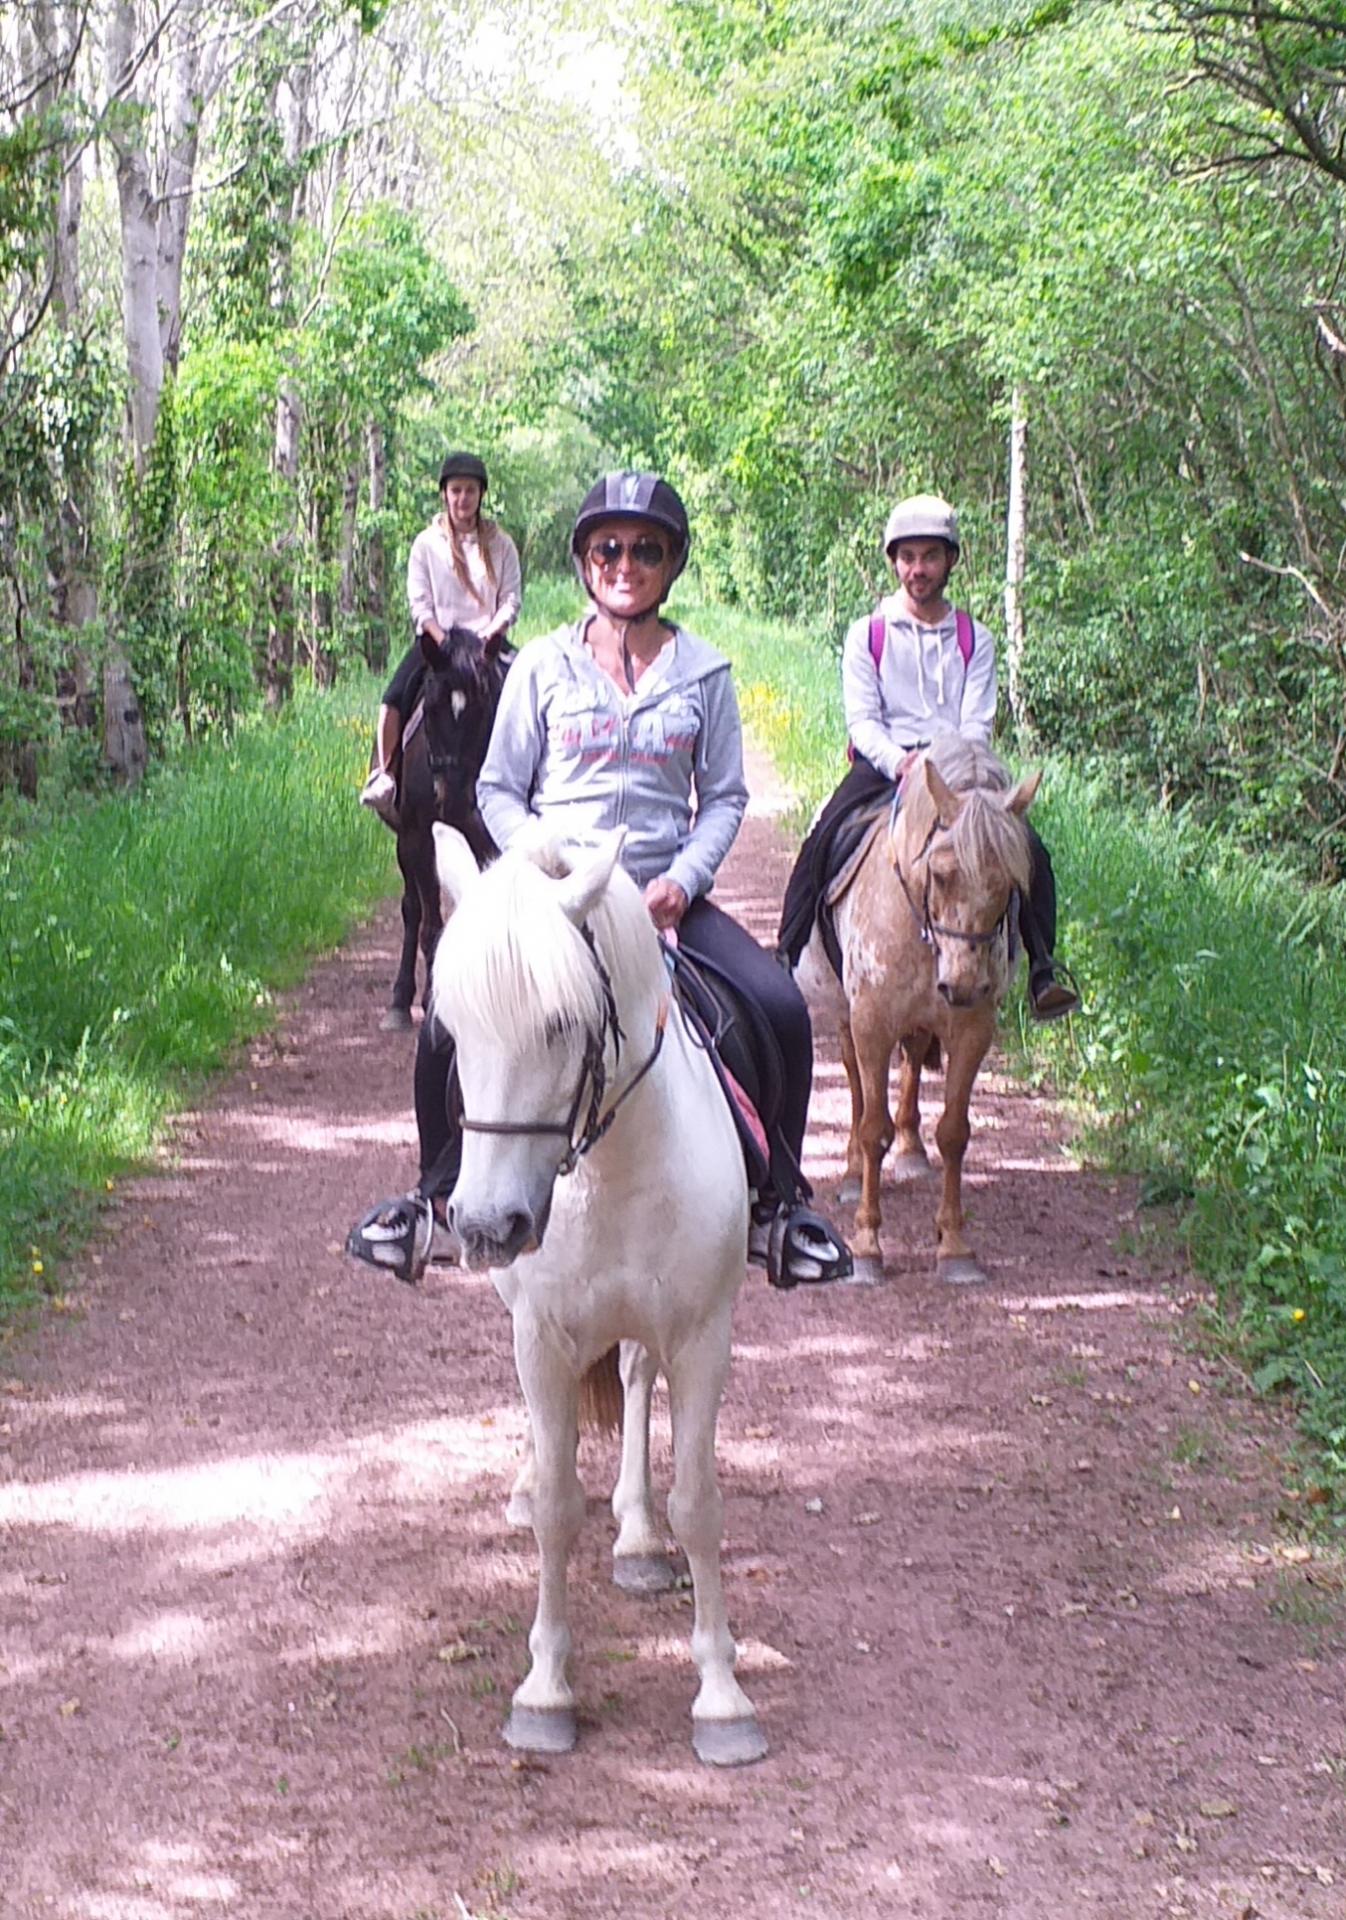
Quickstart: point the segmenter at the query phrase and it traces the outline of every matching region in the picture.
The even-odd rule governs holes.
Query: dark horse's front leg
[[[381,1031],[406,1031],[412,1027],[411,1008],[415,997],[416,977],[416,959],[422,924],[422,912],[420,894],[413,874],[409,871],[402,836],[399,832],[397,846],[397,858],[403,881],[401,905],[402,941],[399,962],[392,988],[389,1006],[380,1023]]]

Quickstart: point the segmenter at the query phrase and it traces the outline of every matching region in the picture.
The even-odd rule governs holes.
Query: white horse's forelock
[[[526,1049],[540,1044],[556,1028],[595,1033],[603,1030],[605,1011],[603,984],[588,943],[562,906],[559,883],[591,849],[533,829],[483,872],[452,916],[439,943],[434,964],[434,1004],[455,1032],[464,1023]],[[619,866],[588,916],[588,926],[610,978],[617,1008],[630,1009],[641,1000],[657,1001],[666,984],[657,939],[637,887]]]

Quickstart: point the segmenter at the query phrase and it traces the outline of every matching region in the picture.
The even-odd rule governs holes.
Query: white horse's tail
[[[579,1422],[581,1429],[609,1433],[619,1432],[622,1425],[624,1396],[620,1373],[618,1345],[613,1345],[602,1357],[591,1365],[580,1381],[579,1406]]]

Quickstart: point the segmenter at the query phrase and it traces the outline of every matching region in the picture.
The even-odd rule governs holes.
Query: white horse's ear
[[[1017,815],[1024,815],[1031,806],[1037,795],[1043,775],[1043,770],[1039,768],[1036,772],[1021,779],[1008,796],[1005,802],[1006,810]]]
[[[962,807],[962,799],[947,783],[928,756],[923,763],[928,791],[935,806],[940,826],[945,829],[952,825]]]
[[[617,864],[627,836],[627,828],[623,825],[612,830],[598,841],[594,848],[578,861],[568,876],[558,882],[560,903],[568,918],[577,925],[584,921],[607,887]]]
[[[448,896],[452,906],[456,907],[466,890],[479,876],[479,869],[467,841],[459,831],[440,822],[434,822],[433,830],[437,876],[441,887]]]

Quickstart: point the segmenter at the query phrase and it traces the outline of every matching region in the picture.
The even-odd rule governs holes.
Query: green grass
[[[1346,894],[1313,892],[1273,865],[1252,860],[1181,818],[1119,805],[1114,785],[1049,758],[1034,819],[1052,852],[1063,905],[1059,948],[1085,984],[1086,1015],[1065,1027],[1034,1029],[1016,999],[1007,1035],[1026,1071],[1046,1074],[1081,1102],[1087,1149],[1100,1163],[1140,1174],[1146,1200],[1176,1203],[1193,1262],[1219,1291],[1226,1328],[1261,1391],[1293,1390],[1314,1450],[1314,1469],[1346,1520],[1346,976],[1339,959],[1346,936]],[[708,606],[691,605],[687,622],[732,655],[746,719],[808,809],[832,789],[843,767],[839,670],[832,648],[798,628]]]
[[[225,744],[193,752],[158,770],[139,794],[110,796],[75,808],[58,824],[0,843],[0,1314],[59,1286],[60,1259],[87,1230],[110,1183],[151,1154],[167,1114],[189,1097],[193,1081],[225,1060],[237,1042],[271,1023],[273,992],[297,978],[311,955],[337,945],[356,917],[396,886],[391,840],[356,804],[378,695],[374,681],[354,678],[332,695],[299,697],[279,720],[258,720]]]

